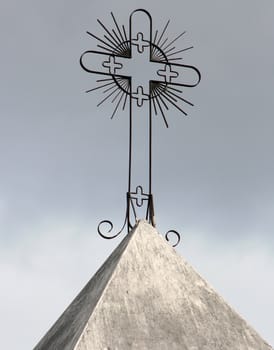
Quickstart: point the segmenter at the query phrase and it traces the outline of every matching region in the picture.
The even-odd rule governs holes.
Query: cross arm
[[[175,85],[185,87],[194,87],[198,85],[201,79],[201,75],[199,71],[196,67],[190,65],[174,64],[162,62],[157,62],[158,64],[162,66],[162,68],[157,71],[158,76],[164,78],[164,81],[171,85]]]
[[[95,51],[85,51],[80,58],[80,65],[86,72],[112,76],[114,75],[128,78],[129,77],[123,74],[122,75],[123,61],[127,58],[121,57],[117,55]]]

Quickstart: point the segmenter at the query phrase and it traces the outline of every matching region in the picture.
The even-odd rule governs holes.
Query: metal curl
[[[180,234],[176,231],[174,230],[170,230],[166,233],[165,238],[169,243],[170,239],[169,237],[171,233],[174,234],[176,234],[174,235],[178,238],[177,239],[176,243],[172,245],[172,247],[176,247],[180,242],[181,238]]]
[[[119,232],[113,235],[106,235],[109,234],[113,229],[113,223],[109,220],[104,220],[99,223],[97,229],[97,231],[102,238],[110,240],[111,239],[113,239],[120,235],[124,229],[127,221],[126,222],[126,218],[122,227]],[[102,233],[101,229],[100,227],[105,224],[108,224],[110,227],[107,232],[108,233]]]

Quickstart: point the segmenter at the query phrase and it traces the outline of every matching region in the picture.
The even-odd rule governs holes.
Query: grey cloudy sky
[[[186,91],[184,95],[196,105],[188,111],[190,117],[185,118],[175,110],[171,110],[168,116],[170,128],[166,130],[161,118],[155,118],[153,191],[158,229],[163,233],[172,227],[182,232],[182,243],[177,249],[213,286],[269,343],[274,344],[273,320],[274,270],[274,140],[273,136],[274,84],[274,2],[269,0],[145,1],[81,1],[62,0],[34,1],[2,0],[0,4],[0,40],[1,46],[0,85],[1,110],[0,119],[0,270],[1,274],[0,303],[1,347],[13,350],[26,350],[32,348],[99,267],[119,241],[102,241],[96,234],[97,222],[108,217],[118,226],[122,223],[127,185],[127,113],[118,113],[114,120],[109,120],[114,105],[106,104],[98,109],[95,105],[103,98],[99,93],[85,94],[86,89],[95,87],[95,78],[82,71],[78,62],[82,51],[96,48],[96,42],[86,35],[86,30],[103,35],[96,19],[100,18],[107,24],[111,23],[110,11],[114,11],[119,22],[127,25],[130,12],[137,8],[146,8],[154,18],[154,29],[162,28],[168,19],[172,19],[169,29],[170,37],[187,30],[187,35],[178,44],[179,49],[189,42],[196,48],[184,55],[184,62],[196,65],[202,73],[202,82],[197,88]]]

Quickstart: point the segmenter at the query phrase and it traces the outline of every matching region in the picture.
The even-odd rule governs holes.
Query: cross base
[[[136,192],[127,192],[126,199],[126,213],[124,222],[122,227],[118,233],[110,234],[113,229],[113,223],[108,220],[104,220],[99,223],[97,230],[100,236],[106,239],[111,239],[115,238],[120,235],[127,225],[127,234],[131,231],[136,223],[141,219],[137,217],[137,207],[142,207],[146,201],[146,211],[145,220],[154,227],[156,227],[155,217],[154,213],[153,194],[147,194],[143,193],[143,190],[141,186],[137,186]],[[106,231],[104,228],[106,225],[110,228]],[[134,220],[134,224],[132,224],[132,219]],[[107,232],[103,234],[103,230]]]
[[[147,194],[143,192],[143,188],[141,186],[137,186],[136,188],[136,192],[127,192],[127,212],[128,230],[132,228],[133,226],[131,223],[131,217],[133,216],[135,224],[139,219],[137,215],[137,208],[135,207],[142,207],[146,204],[146,214],[145,218],[151,225],[155,227],[156,226],[155,217],[154,211],[153,196],[152,194]]]

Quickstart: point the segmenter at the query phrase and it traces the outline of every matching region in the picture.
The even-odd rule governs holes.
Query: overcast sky
[[[274,87],[274,0],[189,0],[155,1],[58,0],[36,1],[2,0],[0,4],[0,32],[1,54],[0,77],[0,241],[0,313],[1,347],[10,350],[29,350],[36,344],[117,245],[120,241],[103,241],[96,233],[97,223],[103,219],[111,219],[117,227],[122,224],[127,186],[127,168],[128,112],[120,112],[110,121],[114,105],[108,102],[100,108],[95,107],[102,98],[101,93],[85,94],[85,90],[96,87],[96,78],[81,70],[78,59],[83,51],[96,48],[96,42],[86,34],[87,30],[101,37],[103,33],[96,19],[112,26],[110,11],[114,12],[119,22],[127,27],[129,14],[136,8],[146,8],[154,18],[153,30],[162,29],[167,20],[172,19],[168,31],[171,38],[185,30],[187,34],[176,43],[179,49],[191,43],[195,48],[184,55],[184,63],[198,66],[202,74],[200,86],[185,91],[185,96],[196,105],[187,109],[189,117],[185,117],[172,108],[167,116],[171,128],[165,129],[162,119],[154,118],[154,143],[153,188],[158,229],[162,234],[173,227],[182,233],[182,243],[177,249],[195,268],[269,343],[274,344],[273,318],[274,306],[274,141],[273,133]]]

